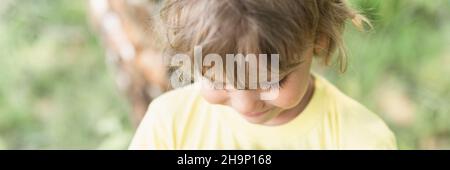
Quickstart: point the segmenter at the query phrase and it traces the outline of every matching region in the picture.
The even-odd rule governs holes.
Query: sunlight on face
[[[206,80],[202,80],[202,88],[201,92],[204,99],[212,104],[218,104],[228,106],[232,108],[243,116],[248,121],[255,124],[274,125],[278,125],[286,123],[293,119],[301,112],[303,108],[299,106],[307,91],[312,80],[311,78],[310,71],[313,53],[312,49],[304,53],[304,62],[295,68],[279,81],[280,86],[278,90],[278,97],[273,100],[261,100],[260,96],[263,92],[265,93],[270,92],[271,89],[264,90],[260,89],[254,90],[238,90],[233,88],[219,89],[214,88],[212,84]]]

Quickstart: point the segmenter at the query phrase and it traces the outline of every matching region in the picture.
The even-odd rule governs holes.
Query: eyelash
[[[283,79],[278,82],[278,87],[274,85],[271,85],[269,88],[269,90],[275,90],[276,88],[281,89],[282,89],[286,82],[287,78],[288,77],[284,77]]]
[[[278,81],[278,85],[280,86],[276,87],[275,85],[271,85],[269,89],[270,90],[274,90],[275,88],[279,88],[279,89],[283,88],[284,84],[285,85],[287,78],[287,76],[282,79],[283,80]],[[212,81],[208,79],[208,83],[213,86],[213,85]]]
[[[287,77],[286,79],[286,77],[284,78],[283,79],[279,81],[279,84],[280,88],[283,88],[284,84],[285,85]]]

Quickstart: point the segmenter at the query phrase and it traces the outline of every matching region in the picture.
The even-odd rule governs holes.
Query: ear
[[[314,44],[314,55],[318,56],[323,55],[327,52],[329,48],[329,44],[330,40],[328,36],[326,36],[323,34],[319,34],[316,38]]]

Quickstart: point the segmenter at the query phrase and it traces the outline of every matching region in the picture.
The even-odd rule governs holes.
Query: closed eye
[[[275,83],[269,84],[269,90],[281,89],[285,85],[287,80],[287,76],[286,75],[283,79]]]

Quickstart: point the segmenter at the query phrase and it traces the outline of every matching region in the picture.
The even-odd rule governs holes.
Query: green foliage
[[[58,1],[46,0],[35,1],[29,0],[9,1],[1,1],[0,22],[0,127],[0,148],[21,149],[51,149],[58,148],[73,149],[80,148],[125,149],[131,137],[132,129],[128,120],[127,114],[130,110],[125,102],[117,92],[111,72],[106,68],[102,49],[87,25],[86,6],[85,1],[76,1],[62,0]]]
[[[352,0],[353,4],[369,17],[376,27],[367,33],[359,33],[349,25],[346,34],[347,47],[350,53],[348,73],[339,74],[332,70],[326,70],[326,75],[331,79],[346,93],[360,101],[385,119],[397,135],[400,149],[421,149],[450,148],[450,99],[450,44],[450,1],[442,0],[431,1],[421,0],[396,0],[388,1],[366,0]]]

